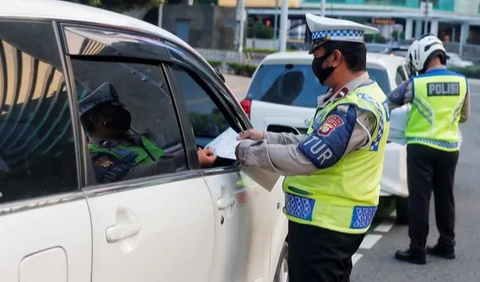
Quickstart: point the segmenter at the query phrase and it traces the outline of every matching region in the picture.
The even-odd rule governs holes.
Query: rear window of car
[[[403,50],[395,50],[391,52],[393,54],[397,56],[406,57],[407,53],[407,51]]]
[[[310,65],[304,64],[270,64],[268,65],[261,65],[254,76],[247,94],[247,98],[253,100],[300,107],[317,107],[317,97],[326,93],[327,87],[321,85],[315,76]],[[386,94],[390,91],[388,75],[386,71],[381,69],[376,69],[366,68],[370,75],[379,85]]]
[[[376,81],[385,94],[388,94],[390,91],[390,84],[387,71],[383,69],[369,68],[367,66],[367,70],[371,78]]]
[[[254,77],[248,92],[248,98],[259,101],[295,106],[304,107],[316,107],[317,102],[316,97],[326,93],[327,88],[321,85],[315,76],[310,65],[302,64],[275,64],[271,65],[261,65],[257,71]]]

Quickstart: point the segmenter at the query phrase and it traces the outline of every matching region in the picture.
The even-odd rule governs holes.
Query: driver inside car
[[[88,148],[93,165],[96,180],[100,183],[106,183],[161,174],[172,173],[184,165],[185,159],[183,155],[181,159],[168,155],[153,142],[146,137],[135,132],[131,128],[132,117],[130,113],[120,102],[114,86],[106,82],[84,98],[80,100],[80,117],[82,125],[89,136]],[[198,155],[200,167],[205,168],[225,164],[222,159],[214,155],[211,149],[202,149],[198,148]]]

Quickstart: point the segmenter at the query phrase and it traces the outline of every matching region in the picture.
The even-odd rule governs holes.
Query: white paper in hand
[[[212,149],[214,154],[221,157],[236,160],[235,151],[236,146],[241,142],[237,139],[238,133],[231,128],[229,128],[221,134],[216,138],[204,147]]]

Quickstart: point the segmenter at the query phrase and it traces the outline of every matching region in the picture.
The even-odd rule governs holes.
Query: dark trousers
[[[425,252],[426,243],[429,230],[429,205],[432,190],[434,195],[436,224],[440,235],[438,242],[441,245],[454,248],[455,243],[454,236],[455,214],[453,188],[455,171],[459,155],[459,152],[447,152],[435,149],[423,145],[413,144],[407,146],[407,166],[410,210],[409,235],[411,241],[410,248],[412,251]]]
[[[352,264],[351,257],[358,249],[364,237],[364,234],[345,234],[313,226],[301,224],[289,221],[289,282],[348,282],[352,269]]]

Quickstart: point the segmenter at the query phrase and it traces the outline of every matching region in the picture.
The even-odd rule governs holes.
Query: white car
[[[107,11],[62,1],[13,1],[1,1],[0,17],[0,281],[94,282],[170,281],[174,282],[246,282],[286,281],[288,274],[287,263],[287,221],[282,211],[284,200],[280,177],[275,178],[272,187],[265,187],[265,178],[273,176],[258,170],[254,174],[239,169],[232,160],[206,169],[199,166],[197,146],[203,147],[226,129],[245,130],[253,126],[220,75],[193,49],[174,35],[148,23]],[[132,170],[112,170],[129,163],[94,157],[87,145],[91,133],[107,125],[107,120],[100,124],[97,119],[80,119],[79,101],[106,82],[114,86],[120,101],[131,114],[131,131],[155,144],[157,151],[148,150],[144,160],[156,161],[159,148],[168,156],[161,159],[174,161],[176,172],[139,176]],[[112,182],[99,181],[99,175],[109,178]],[[84,130],[89,122],[94,124],[87,134]],[[128,172],[129,179],[120,177],[120,173]]]
[[[326,88],[319,83],[311,68],[312,56],[305,52],[287,52],[272,54],[266,57],[258,67],[252,78],[245,100],[241,101],[242,106],[249,116],[255,129],[279,132],[292,132],[302,134],[306,133],[308,126],[317,106],[317,96],[326,93]],[[406,147],[393,142],[388,142],[381,185],[381,196],[387,197],[396,196],[397,222],[402,223],[408,222],[408,206],[407,202],[408,192],[406,180]],[[384,92],[388,93],[408,78],[408,74],[405,65],[405,59],[398,56],[371,53],[367,53],[367,69],[371,77],[377,82]],[[404,108],[392,112],[392,127],[399,126],[394,120],[398,116],[404,116]],[[395,127],[390,130],[395,132]]]
[[[459,55],[460,54],[450,52],[446,52],[447,62],[447,66],[460,67],[469,67],[474,65],[473,62],[466,60],[462,59]]]

